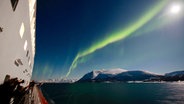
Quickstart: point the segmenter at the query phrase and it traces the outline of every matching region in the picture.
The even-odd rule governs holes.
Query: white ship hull
[[[6,75],[10,75],[11,79],[16,77],[19,79],[24,79],[26,83],[23,85],[28,85],[31,78],[33,69],[35,52],[35,35],[36,5],[36,0],[0,0],[0,84],[2,84]]]

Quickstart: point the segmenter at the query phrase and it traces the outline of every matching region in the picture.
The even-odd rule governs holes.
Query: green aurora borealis
[[[105,47],[106,46],[110,44],[124,39],[130,36],[135,32],[140,29],[147,23],[155,16],[160,12],[165,5],[167,1],[166,0],[162,0],[156,5],[155,5],[151,8],[138,19],[134,22],[130,23],[127,27],[121,30],[119,30],[115,32],[110,34],[106,37],[100,40],[95,42],[90,46],[87,48],[83,50],[78,52],[78,53],[75,57],[66,75],[66,77],[68,77],[72,71],[73,70],[81,63],[85,63],[86,62],[88,58],[85,58],[89,56],[88,55],[92,54],[98,50]]]

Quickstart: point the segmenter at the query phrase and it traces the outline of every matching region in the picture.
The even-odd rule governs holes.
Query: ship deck
[[[32,92],[30,89],[29,93],[26,94],[22,99],[21,104],[48,104],[47,100],[45,98],[42,93],[41,88],[40,90],[39,86],[35,85],[32,90]]]

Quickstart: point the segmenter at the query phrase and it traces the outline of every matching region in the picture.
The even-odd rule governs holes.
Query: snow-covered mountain
[[[88,82],[95,81],[99,82],[104,81],[140,81],[152,78],[158,77],[162,76],[151,72],[138,70],[134,71],[129,71],[122,69],[112,69],[110,70],[98,70],[90,72],[84,75],[79,81],[80,82]]]
[[[95,70],[84,75],[79,81],[90,81],[99,79],[112,78],[114,76],[123,72],[124,72],[128,71],[123,69],[117,68],[119,69],[104,70],[106,69],[99,70]]]
[[[173,71],[175,72],[167,73],[164,75],[167,77],[172,77],[182,75],[184,75],[184,71]]]
[[[180,81],[178,80],[183,81],[184,81],[184,71],[173,71],[175,72],[167,73],[166,73],[163,80],[168,81]]]
[[[116,80],[121,81],[141,81],[153,78],[158,77],[160,77],[160,75],[150,72],[146,71],[137,70],[133,71],[129,71],[121,73],[116,76],[115,77]]]

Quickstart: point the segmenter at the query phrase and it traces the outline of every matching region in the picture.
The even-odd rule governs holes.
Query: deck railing
[[[47,100],[45,98],[42,93],[40,89],[36,84],[33,88],[33,89],[30,90],[28,94],[25,95],[25,97],[24,104],[48,104]]]

